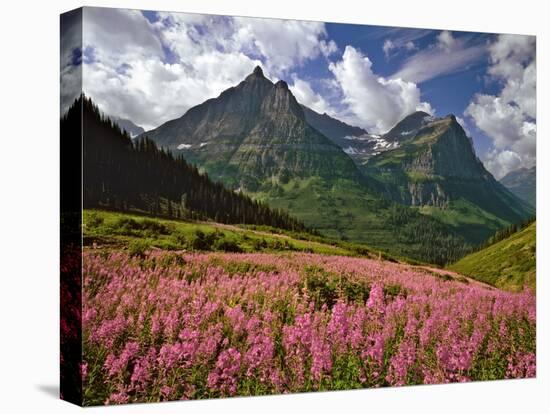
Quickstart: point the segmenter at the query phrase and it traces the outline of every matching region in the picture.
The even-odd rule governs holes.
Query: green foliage
[[[320,267],[316,266],[308,266],[304,268],[305,276],[302,289],[306,290],[308,294],[314,301],[316,308],[320,309],[324,305],[330,309],[336,302],[339,298],[348,302],[365,303],[368,299],[370,291],[370,287],[364,282],[354,279],[350,276],[343,274],[331,273]]]
[[[83,219],[84,225],[84,245],[90,245],[94,243],[99,246],[107,245],[126,246],[135,240],[147,240],[150,246],[166,250],[190,250],[240,252],[254,252],[260,251],[275,252],[296,251],[353,256],[363,255],[370,251],[367,247],[354,244],[348,244],[325,239],[306,233],[289,232],[264,226],[243,227],[229,226],[221,226],[215,223],[194,222],[156,218],[143,215],[97,210],[84,210]],[[99,224],[94,227],[89,225],[90,219]]]
[[[144,240],[133,240],[128,246],[128,251],[131,256],[143,258],[144,257],[146,252],[150,247],[150,245],[148,241]]]
[[[222,237],[218,239],[217,239],[214,244],[214,249],[219,251],[232,252],[238,253],[243,251],[243,250],[240,246],[235,240],[232,240]]]
[[[381,199],[368,193],[363,186],[348,180],[339,180],[331,184],[317,176],[306,180],[293,179],[287,184],[283,186],[284,194],[275,197],[270,193],[258,193],[254,196],[266,201],[275,208],[280,208],[290,211],[308,226],[317,230],[327,238],[338,240],[340,244],[350,247],[354,244],[370,246],[367,250],[358,249],[357,254],[372,254],[373,248],[386,252],[389,256],[406,257],[417,261],[441,265],[455,261],[471,250],[471,245],[449,226],[406,206]],[[346,244],[348,240],[353,242]]]
[[[536,221],[521,230],[510,234],[505,238],[463,258],[457,262],[449,266],[449,269],[459,272],[481,281],[503,289],[515,291],[521,290],[525,285],[535,290],[536,286]]]
[[[82,94],[73,104],[61,121],[61,135],[64,142],[80,139],[81,123],[85,122],[83,145],[83,167],[86,172],[86,179],[83,183],[83,200],[84,208],[106,208],[114,210],[147,212],[153,215],[176,218],[208,218],[224,223],[238,223],[263,224],[293,230],[307,231],[306,227],[300,222],[286,212],[272,209],[267,205],[254,200],[242,193],[235,192],[212,180],[186,161],[182,156],[174,157],[172,153],[156,146],[154,142],[145,137],[133,142],[130,137],[108,118],[102,115],[98,108],[91,100]],[[154,233],[159,229],[151,229]]]
[[[104,222],[104,218],[101,216],[97,214],[90,214],[88,217],[86,224],[91,227],[97,227],[101,226]]]
[[[215,232],[206,233],[201,230],[195,230],[194,236],[189,243],[191,248],[195,250],[211,250],[213,246],[215,241],[219,238],[219,233]]]

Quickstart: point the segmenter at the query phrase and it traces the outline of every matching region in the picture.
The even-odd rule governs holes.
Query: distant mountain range
[[[471,141],[453,116],[435,118],[424,112],[416,112],[405,118],[386,134],[379,136],[314,111],[298,103],[284,81],[270,82],[258,66],[241,83],[224,91],[218,96],[190,109],[183,115],[141,135],[137,140],[148,137],[162,147],[197,165],[211,177],[238,191],[243,191],[256,199],[265,201],[272,207],[285,209],[309,226],[316,228],[326,235],[366,243],[393,253],[433,262],[445,262],[467,250],[469,244],[476,245],[502,227],[530,216],[534,210],[496,181],[476,157]]]
[[[127,131],[131,138],[133,138],[145,132],[145,130],[141,127],[132,122],[131,120],[118,117],[116,117],[110,116],[111,120],[117,124],[118,124],[120,128],[126,131]]]
[[[536,167],[534,166],[528,169],[523,168],[510,172],[501,179],[500,182],[513,193],[534,207],[536,207]]]

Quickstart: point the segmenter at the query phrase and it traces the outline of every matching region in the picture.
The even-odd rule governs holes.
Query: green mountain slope
[[[525,285],[535,290],[536,278],[536,223],[534,222],[527,227],[513,234],[507,238],[463,258],[448,268],[500,288],[511,290],[521,290]]]
[[[517,223],[533,214],[533,208],[514,195],[493,178],[475,154],[471,141],[453,116],[435,119],[422,113],[416,113],[424,116],[421,123],[418,116],[407,123],[407,128],[412,128],[411,137],[403,140],[398,148],[384,152],[371,158],[363,167],[364,173],[376,183],[376,187],[389,199],[417,208],[423,214],[430,215],[453,228],[473,244],[479,244],[499,229],[513,223]],[[399,136],[406,130],[398,125],[392,131]],[[417,121],[414,127],[411,121]]]
[[[161,146],[182,155],[191,162],[195,163],[210,176],[228,186],[265,202],[272,207],[286,210],[308,226],[327,236],[363,243],[399,256],[406,256],[423,261],[442,264],[462,256],[468,247],[464,240],[446,225],[409,208],[383,199],[373,189],[352,160],[341,148],[307,122],[303,109],[298,103],[284,81],[273,83],[264,76],[260,68],[256,68],[253,73],[236,86],[221,93],[219,97],[207,101],[191,109],[181,117],[144,134],[140,139],[148,137]]]

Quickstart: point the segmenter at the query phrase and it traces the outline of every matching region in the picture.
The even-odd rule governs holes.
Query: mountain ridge
[[[359,178],[360,174],[350,158],[333,142],[306,122],[304,112],[284,81],[272,82],[265,77],[260,67],[256,67],[241,83],[224,91],[216,98],[210,99],[190,109],[182,116],[143,134],[137,138],[147,136],[161,146],[175,153],[182,153],[189,160],[202,166],[210,175],[234,188],[255,191],[264,179],[278,180],[288,175],[303,176],[313,173],[327,176],[327,179],[342,176]]]
[[[503,226],[521,221],[532,214],[532,209],[503,186],[487,171],[475,153],[471,139],[466,134],[453,114],[442,118],[426,117],[417,112],[414,121],[415,132],[401,142],[399,148],[388,151],[370,158],[363,170],[367,176],[377,181],[377,188],[389,198],[400,203],[418,208],[426,214],[434,214],[442,219],[455,220],[456,227],[464,226],[465,230],[463,234],[473,243],[479,243]]]
[[[261,69],[257,68],[241,82],[224,91],[216,98],[210,99],[188,110],[184,115],[142,135],[151,138],[159,145],[171,151],[180,148],[179,153],[210,176],[237,190],[242,191],[274,208],[286,210],[310,227],[329,237],[355,241],[401,256],[406,256],[433,263],[444,263],[467,252],[466,242],[452,230],[432,218],[383,198],[370,187],[368,178],[364,177],[353,160],[336,144],[308,123],[303,110],[284,81],[272,82],[265,78]]]

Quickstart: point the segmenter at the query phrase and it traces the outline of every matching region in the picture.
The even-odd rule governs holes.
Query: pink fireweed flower
[[[233,348],[230,348],[221,352],[218,358],[214,369],[208,376],[208,382],[207,380],[208,387],[214,390],[219,390],[222,394],[233,395],[237,392],[238,375],[241,367],[241,356],[240,352]]]
[[[286,255],[206,253],[179,254],[183,260],[173,265],[160,265],[167,252],[151,251],[145,259],[130,258],[125,252],[111,253],[107,258],[103,253],[85,250],[83,258],[83,335],[84,349],[82,374],[87,373],[88,381],[84,381],[84,395],[94,395],[88,375],[102,371],[109,403],[142,402],[159,399],[202,398],[259,392],[293,392],[338,387],[361,384],[365,387],[476,380],[484,378],[515,378],[530,377],[536,375],[535,338],[536,321],[534,292],[511,293],[489,288],[472,280],[468,284],[434,277],[423,268],[362,258],[296,253]],[[370,296],[364,304],[349,300],[345,289],[335,289],[333,303],[318,303],[304,287],[304,268],[314,266],[332,275],[345,275],[346,280],[370,287]],[[68,335],[74,336],[66,323],[61,325]],[[492,361],[500,361],[494,366],[485,366]]]
[[[365,305],[374,312],[382,314],[384,313],[384,289],[382,284],[378,282],[372,284],[370,291],[369,297]]]
[[[125,369],[128,364],[135,356],[139,350],[139,344],[136,342],[128,342],[125,346],[119,357],[115,357],[112,353],[108,356],[105,364],[105,368],[106,368],[109,376],[115,376],[121,373]]]

